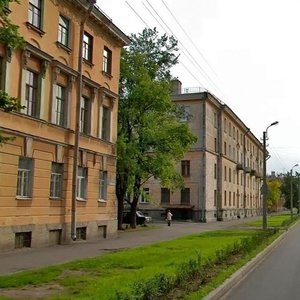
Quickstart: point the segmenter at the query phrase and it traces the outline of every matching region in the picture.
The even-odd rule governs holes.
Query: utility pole
[[[263,230],[267,230],[267,199],[268,189],[266,177],[266,170],[267,152],[266,148],[267,132],[269,127],[276,125],[280,122],[276,121],[269,125],[263,133],[263,183],[262,187],[263,201],[262,205],[263,211]]]
[[[290,199],[291,215],[291,220],[293,220],[293,168],[297,167],[298,165],[299,164],[295,164],[291,169],[290,174],[291,175],[290,182]]]

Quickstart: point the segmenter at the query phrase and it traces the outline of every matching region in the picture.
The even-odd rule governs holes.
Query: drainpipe
[[[80,24],[80,38],[79,42],[78,63],[78,89],[76,101],[75,129],[74,132],[74,148],[73,161],[72,184],[72,196],[71,219],[71,238],[74,242],[76,239],[76,208],[77,188],[78,166],[79,149],[80,129],[80,111],[82,92],[82,70],[83,58],[82,56],[83,48],[84,26],[91,13],[95,3],[96,3],[96,0],[89,0],[89,6],[87,10],[83,19]]]
[[[246,171],[246,135],[249,133],[250,129],[251,128],[247,128],[247,129],[243,136],[243,162],[244,172],[243,181],[244,179],[243,186],[243,199],[244,215],[244,219],[247,215],[246,204]]]

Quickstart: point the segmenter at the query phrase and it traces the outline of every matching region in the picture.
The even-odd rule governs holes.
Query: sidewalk
[[[68,262],[77,259],[98,256],[108,252],[118,251],[123,249],[132,248],[157,242],[171,240],[185,235],[202,232],[216,230],[226,230],[253,219],[262,218],[259,217],[220,222],[206,223],[180,222],[174,221],[169,228],[166,224],[161,222],[154,222],[155,228],[150,230],[143,230],[118,232],[117,237],[109,239],[93,241],[77,241],[68,245],[58,245],[45,248],[24,248],[0,253],[0,275],[4,275],[35,268]]]

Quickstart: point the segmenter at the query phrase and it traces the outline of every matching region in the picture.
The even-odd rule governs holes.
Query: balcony
[[[245,167],[245,172],[247,173],[251,173],[251,168],[249,167]]]
[[[241,163],[237,163],[236,168],[238,171],[239,171],[244,169],[242,164]]]

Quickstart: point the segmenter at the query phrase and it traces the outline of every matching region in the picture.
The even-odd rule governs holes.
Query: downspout
[[[247,128],[247,129],[243,136],[243,166],[244,170],[243,187],[243,200],[244,214],[244,218],[245,218],[247,213],[246,208],[246,135],[249,133],[250,129],[251,128]]]
[[[89,6],[83,19],[80,24],[80,34],[78,58],[78,89],[76,101],[75,129],[74,134],[74,149],[73,160],[72,183],[72,195],[71,218],[71,238],[74,242],[76,239],[76,206],[77,190],[78,164],[79,150],[80,128],[80,111],[82,92],[82,76],[83,78],[82,70],[83,58],[82,56],[83,48],[84,26],[91,13],[95,3],[96,3],[96,0],[89,0]]]

